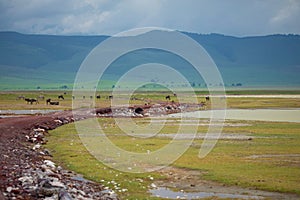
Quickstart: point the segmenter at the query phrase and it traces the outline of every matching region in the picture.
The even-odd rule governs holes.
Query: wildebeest
[[[49,105],[47,104],[54,105],[59,105],[59,102],[55,102],[51,101],[50,97],[49,99],[46,100],[46,104]]]
[[[113,95],[109,95],[108,98],[109,99],[113,99]]]
[[[59,105],[59,102],[49,102],[51,106],[52,105]]]
[[[58,98],[59,99],[60,99],[64,100],[64,96],[63,95],[59,95]]]
[[[99,95],[97,95],[96,98],[99,99],[102,97]]]
[[[211,99],[209,98],[211,97],[207,96],[205,97],[206,101],[209,101]]]
[[[169,95],[164,98],[167,100],[171,100],[171,99],[170,95]]]
[[[137,108],[133,111],[138,114],[143,114],[144,110],[140,107]]]
[[[31,98],[25,98],[25,100],[27,103],[27,104],[31,103],[29,104],[33,104],[34,101],[37,105],[39,103],[37,99]]]
[[[112,109],[110,108],[99,108],[101,109],[96,109],[95,112],[97,115],[100,114],[105,114],[112,113]]]
[[[90,96],[90,99],[93,99],[93,96]]]
[[[175,93],[173,93],[174,97],[177,97],[177,94]]]
[[[85,96],[83,96],[83,99],[85,99]]]
[[[46,100],[46,104],[48,105],[51,101],[50,97],[49,99]]]

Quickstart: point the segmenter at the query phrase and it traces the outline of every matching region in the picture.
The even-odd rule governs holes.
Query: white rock
[[[40,148],[42,146],[40,144],[36,144],[35,147],[34,145],[32,149],[35,150]]]
[[[51,185],[55,187],[58,187],[65,188],[65,185],[62,183],[58,181],[54,181],[49,183],[51,184]]]
[[[45,129],[39,128],[33,130],[36,132],[45,132]]]
[[[78,190],[78,194],[79,193],[83,196],[87,195],[86,194],[84,191],[80,190]]]
[[[26,176],[22,177],[18,178],[20,179],[17,179],[23,183],[25,182],[28,183],[32,184],[33,182],[33,181],[32,177]]]
[[[71,191],[73,193],[77,193],[77,189],[76,188],[72,188]]]
[[[6,191],[10,193],[11,192],[13,188],[9,186],[10,187],[7,187]]]
[[[56,169],[55,168],[55,163],[49,160],[44,160],[44,165],[45,163],[48,167]]]
[[[157,186],[153,183],[152,182],[150,186],[153,188],[156,188]]]

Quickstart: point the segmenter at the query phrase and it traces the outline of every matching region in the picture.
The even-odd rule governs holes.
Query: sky
[[[13,0],[0,0],[0,31],[15,31],[23,33],[63,35],[113,35],[123,31],[135,28],[148,27],[158,27],[205,34],[214,33],[236,36],[248,36],[278,34],[300,34],[300,0],[118,0]]]

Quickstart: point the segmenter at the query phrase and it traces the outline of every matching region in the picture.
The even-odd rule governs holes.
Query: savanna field
[[[210,195],[202,197],[207,199],[238,198],[248,198],[265,197],[270,199],[283,197],[296,198],[300,193],[300,124],[296,122],[280,122],[225,119],[222,133],[213,150],[204,158],[199,158],[198,154],[209,126],[209,119],[186,119],[182,121],[176,117],[166,116],[166,120],[163,125],[159,117],[153,118],[149,117],[132,118],[137,127],[143,127],[152,123],[164,126],[155,136],[148,138],[133,137],[126,135],[114,118],[108,117],[99,117],[97,121],[108,139],[116,146],[127,151],[139,153],[153,152],[169,144],[180,126],[184,126],[186,131],[197,123],[197,135],[185,153],[167,167],[158,171],[137,174],[118,171],[105,165],[94,157],[84,146],[73,123],[67,124],[50,131],[47,137],[48,143],[43,147],[50,151],[53,156],[53,160],[59,165],[83,175],[84,178],[100,183],[109,190],[113,190],[121,199],[162,199],[166,193],[160,193],[159,189],[163,188],[167,191],[175,192],[179,194],[191,194],[203,191],[214,191]],[[53,91],[37,92],[29,91],[23,92],[1,92],[0,110],[67,110],[72,109],[72,92]],[[290,92],[270,91],[259,92],[251,91],[230,91],[226,99],[227,109],[296,109],[300,108],[300,103],[297,91]],[[146,100],[154,104],[169,102],[164,98],[169,92],[137,92],[129,103],[133,105],[143,105]],[[95,107],[106,107],[110,106],[109,93],[99,93],[101,99],[95,99]],[[22,99],[17,98],[21,96],[36,98],[42,95],[45,99],[39,101],[39,104],[28,104]],[[205,110],[210,110],[210,102],[205,101],[206,93],[198,91],[197,96],[199,102],[206,102]],[[47,105],[44,100],[48,98],[59,101],[59,105]],[[94,143],[89,143],[102,150],[96,138]],[[87,119],[75,123],[84,124],[94,119]],[[294,95],[294,98],[283,98],[279,95]],[[122,120],[122,126],[129,126],[128,121]],[[64,95],[64,100],[59,100],[58,95]],[[257,97],[257,95],[272,95],[274,97],[263,96]],[[95,131],[87,127],[86,132]],[[234,196],[219,195],[226,193]],[[245,95],[256,95],[252,97],[245,97]],[[172,97],[175,102],[178,98]],[[189,103],[187,98],[185,103]]]

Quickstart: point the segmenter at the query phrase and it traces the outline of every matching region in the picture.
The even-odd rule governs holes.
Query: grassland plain
[[[49,91],[0,91],[0,110],[11,110],[34,109],[51,109],[58,110],[56,109],[68,110],[72,109],[72,90],[64,91]],[[238,97],[228,97],[226,100],[227,108],[241,108],[245,109],[250,108],[250,109],[261,108],[300,108],[300,103],[299,98],[281,98],[278,96],[273,98],[261,97],[260,98],[254,97],[246,97],[248,98],[239,97],[239,95],[249,94],[252,95],[277,95],[292,94],[296,95],[300,94],[300,91],[278,91],[274,90],[274,91],[228,91],[227,94],[231,95],[235,95]],[[145,102],[158,103],[165,101],[165,96],[172,94],[170,91],[142,91],[134,93],[132,97],[136,97],[136,100],[131,100],[129,104],[136,105],[141,104],[142,106]],[[18,96],[24,96],[30,98],[36,98],[43,95],[46,99],[50,98],[54,101],[58,101],[58,95],[64,95],[65,99],[60,101],[59,99],[60,105],[56,106],[46,105],[45,100],[39,100],[39,104],[28,104],[23,100],[18,100]],[[106,98],[112,93],[107,91],[105,92],[99,92],[95,93],[101,95],[101,99],[95,100],[95,107],[106,107],[111,105],[111,101]],[[197,97],[199,102],[205,101],[205,96],[210,94],[206,91],[196,91]],[[190,96],[186,95],[181,103],[189,103],[189,97]],[[173,97],[172,100],[178,101]],[[207,107],[209,109],[209,103]]]
[[[251,137],[251,140],[237,140],[225,139],[219,140],[216,146],[210,154],[202,160],[197,157],[202,140],[200,139],[195,140],[188,150],[171,166],[177,169],[200,171],[199,179],[208,180],[221,183],[225,185],[234,185],[240,187],[285,193],[291,193],[300,195],[300,123],[261,122],[251,121],[236,121],[229,120],[225,122],[236,126],[224,126],[222,135],[243,135]],[[85,149],[80,140],[73,124],[69,124],[56,129],[50,132],[47,146],[52,152],[54,160],[63,166],[82,174],[87,178],[101,183],[115,190],[122,199],[159,199],[149,195],[150,184],[159,180],[166,183],[170,180],[165,174],[158,172],[139,174],[130,174],[110,169],[97,160]],[[0,93],[0,110],[35,109],[72,109],[72,91],[6,91]],[[128,151],[137,152],[153,151],[169,143],[171,138],[154,137],[147,139],[133,139],[123,134],[112,118],[98,118],[99,123],[103,126],[108,137],[118,146]],[[234,97],[226,99],[228,108],[241,108],[245,109],[266,108],[300,108],[299,98]],[[137,98],[129,103],[137,105],[144,104],[146,99],[154,103],[164,102],[166,94],[170,96],[170,92],[144,91],[133,94]],[[46,98],[57,100],[62,93],[66,100],[60,100],[60,106],[47,106],[42,99],[38,105],[26,104],[25,100],[16,100],[21,95],[32,98],[42,95]],[[229,95],[265,95],[300,94],[300,91],[228,91]],[[99,93],[102,98],[96,101],[96,107],[108,107],[111,102],[107,98],[111,93],[107,91]],[[166,124],[161,133],[167,134],[177,132],[178,122],[174,120]],[[199,101],[205,101],[206,91],[197,92]],[[141,125],[149,123],[149,118],[137,119],[136,123]],[[198,127],[198,133],[206,132],[208,126],[204,124]]]
[[[243,126],[225,126],[222,134],[244,134],[254,138],[251,140],[219,140],[216,146],[210,154],[202,160],[197,157],[202,140],[195,140],[188,150],[172,165],[172,167],[190,170],[196,170],[201,172],[199,179],[211,180],[227,185],[233,185],[261,190],[300,194],[300,172],[299,168],[300,164],[300,124],[296,123],[288,123],[237,121],[227,121],[226,123],[236,124],[245,123]],[[70,169],[81,173],[87,178],[95,181],[100,182],[116,191],[122,199],[156,199],[148,193],[151,184],[155,180],[166,182],[169,180],[165,176],[158,172],[139,174],[129,174],[114,170],[107,167],[93,157],[83,146],[75,130],[74,124],[69,124],[50,132],[49,141],[47,147],[53,152],[54,158],[57,162]],[[133,139],[124,135],[120,134],[120,130],[115,124],[114,119],[110,118],[100,118],[98,120],[102,127],[106,127],[106,134],[114,144],[126,150],[134,152],[144,152],[148,150],[153,151],[169,143],[170,139],[156,137],[149,139]],[[170,125],[166,124],[162,132],[167,133],[171,130],[176,130],[175,120]],[[207,126],[199,126],[198,132],[206,131]],[[146,119],[138,119],[137,124],[148,123]],[[128,192],[122,192],[122,188],[128,190]],[[120,185],[115,186],[114,182]]]

